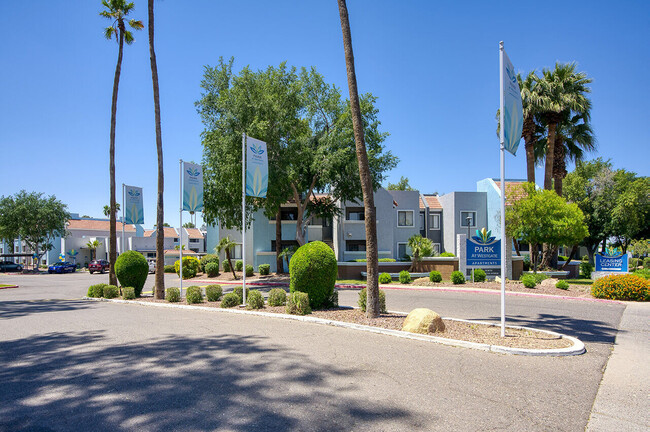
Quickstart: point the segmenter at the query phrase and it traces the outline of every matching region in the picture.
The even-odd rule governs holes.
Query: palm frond
[[[124,41],[129,45],[131,45],[135,40],[131,32],[127,30],[125,30],[124,33]]]
[[[112,37],[115,32],[116,34],[116,29],[113,27],[108,27],[104,29],[104,34],[105,38],[110,40]]]
[[[129,22],[129,26],[137,30],[142,30],[144,27],[143,22],[140,20],[131,19]]]

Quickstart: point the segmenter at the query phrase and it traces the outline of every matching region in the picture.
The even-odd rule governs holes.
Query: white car
[[[149,273],[155,273],[155,260],[148,260],[149,269]]]

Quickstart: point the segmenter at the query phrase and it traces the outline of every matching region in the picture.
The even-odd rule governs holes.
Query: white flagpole
[[[245,249],[246,239],[245,212],[246,176],[245,178],[246,170],[246,145],[247,137],[244,132],[242,135],[242,249],[241,247],[242,252],[243,268],[242,287],[243,305],[247,304],[246,303],[246,253]]]
[[[124,240],[125,234],[125,230],[124,226],[125,220],[125,185],[123,182],[122,187],[123,194],[122,209],[122,243],[121,252],[124,253],[125,249],[125,238]]]
[[[183,202],[183,161],[184,160],[180,159],[180,179],[179,177],[180,185],[180,206],[179,217],[180,221],[179,238],[179,249],[180,281],[180,286],[179,291],[182,298],[183,282],[183,266],[182,243],[182,224]]]
[[[505,114],[504,111],[504,88],[503,84],[504,72],[504,65],[503,61],[504,45],[503,41],[499,41],[499,48],[500,72],[500,168],[501,210],[501,303],[501,337],[505,337],[505,301],[506,255],[506,245],[505,218],[505,149],[504,144],[505,140],[504,125]]]

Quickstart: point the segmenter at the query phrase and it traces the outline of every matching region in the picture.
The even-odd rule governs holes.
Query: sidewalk
[[[624,431],[650,431],[650,303],[635,303],[629,302],[622,316],[613,351],[607,364],[586,430],[587,432]]]

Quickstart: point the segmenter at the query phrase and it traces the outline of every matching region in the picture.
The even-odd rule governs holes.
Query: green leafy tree
[[[221,239],[217,246],[216,245],[215,250],[219,255],[223,251],[225,252],[226,258],[228,262],[233,275],[233,279],[237,279],[234,266],[232,264],[231,258],[230,254],[234,247],[235,247],[236,243],[231,240],[229,236],[228,236]]]
[[[196,228],[195,224],[191,222],[186,222],[188,223],[184,223],[183,226],[185,228]]]
[[[617,243],[622,247],[624,254],[632,240],[641,236],[647,231],[650,224],[650,178],[646,177],[633,179],[629,179],[624,174],[618,180],[625,183],[619,186],[621,192],[620,193],[611,214],[611,218],[612,230],[617,239]]]
[[[111,20],[111,25],[104,30],[104,36],[109,40],[114,37],[118,45],[118,58],[114,77],[111,112],[110,145],[109,149],[110,199],[109,215],[110,219],[109,239],[109,258],[110,262],[109,281],[110,285],[117,285],[117,279],[115,275],[114,265],[117,255],[116,245],[117,241],[116,228],[116,214],[117,210],[115,176],[115,137],[117,102],[119,84],[123,53],[124,41],[129,45],[135,41],[131,32],[127,30],[125,21],[128,14],[134,10],[134,3],[121,0],[101,0],[105,10],[100,12],[100,16]],[[127,24],[133,29],[140,30],[144,27],[140,20],[130,19]]]
[[[650,239],[645,239],[641,238],[643,239],[632,240],[629,247],[633,254],[639,258],[641,258],[646,255],[650,254]],[[636,261],[635,271],[638,266],[640,260]]]
[[[23,190],[14,195],[0,198],[0,239],[13,243],[14,239],[19,238],[24,241],[37,257],[36,269],[43,255],[54,247],[52,243],[57,236],[64,237],[66,233],[66,224],[70,217],[66,205],[57,200],[55,196],[44,197],[42,193],[30,192]]]
[[[433,255],[433,245],[431,241],[427,238],[425,238],[420,235],[414,235],[408,239],[408,246],[411,250],[412,254],[412,265],[410,271],[421,271],[421,262],[423,257],[427,257]]]
[[[537,245],[544,243],[553,246],[559,246],[567,244],[573,245],[580,242],[589,234],[583,213],[576,204],[566,202],[564,198],[560,197],[553,191],[536,189],[534,184],[527,183],[521,186],[528,196],[516,201],[506,210],[506,231],[508,236],[519,238],[533,245],[531,253],[535,272],[537,268]]]
[[[387,190],[406,191],[412,191],[416,190],[414,189],[410,186],[408,178],[406,177],[401,176],[399,181],[398,182],[394,184],[389,182],[386,188]]]
[[[86,246],[90,249],[91,253],[91,261],[96,259],[96,249],[102,245],[102,243],[97,240],[92,240],[94,241],[87,241]]]

